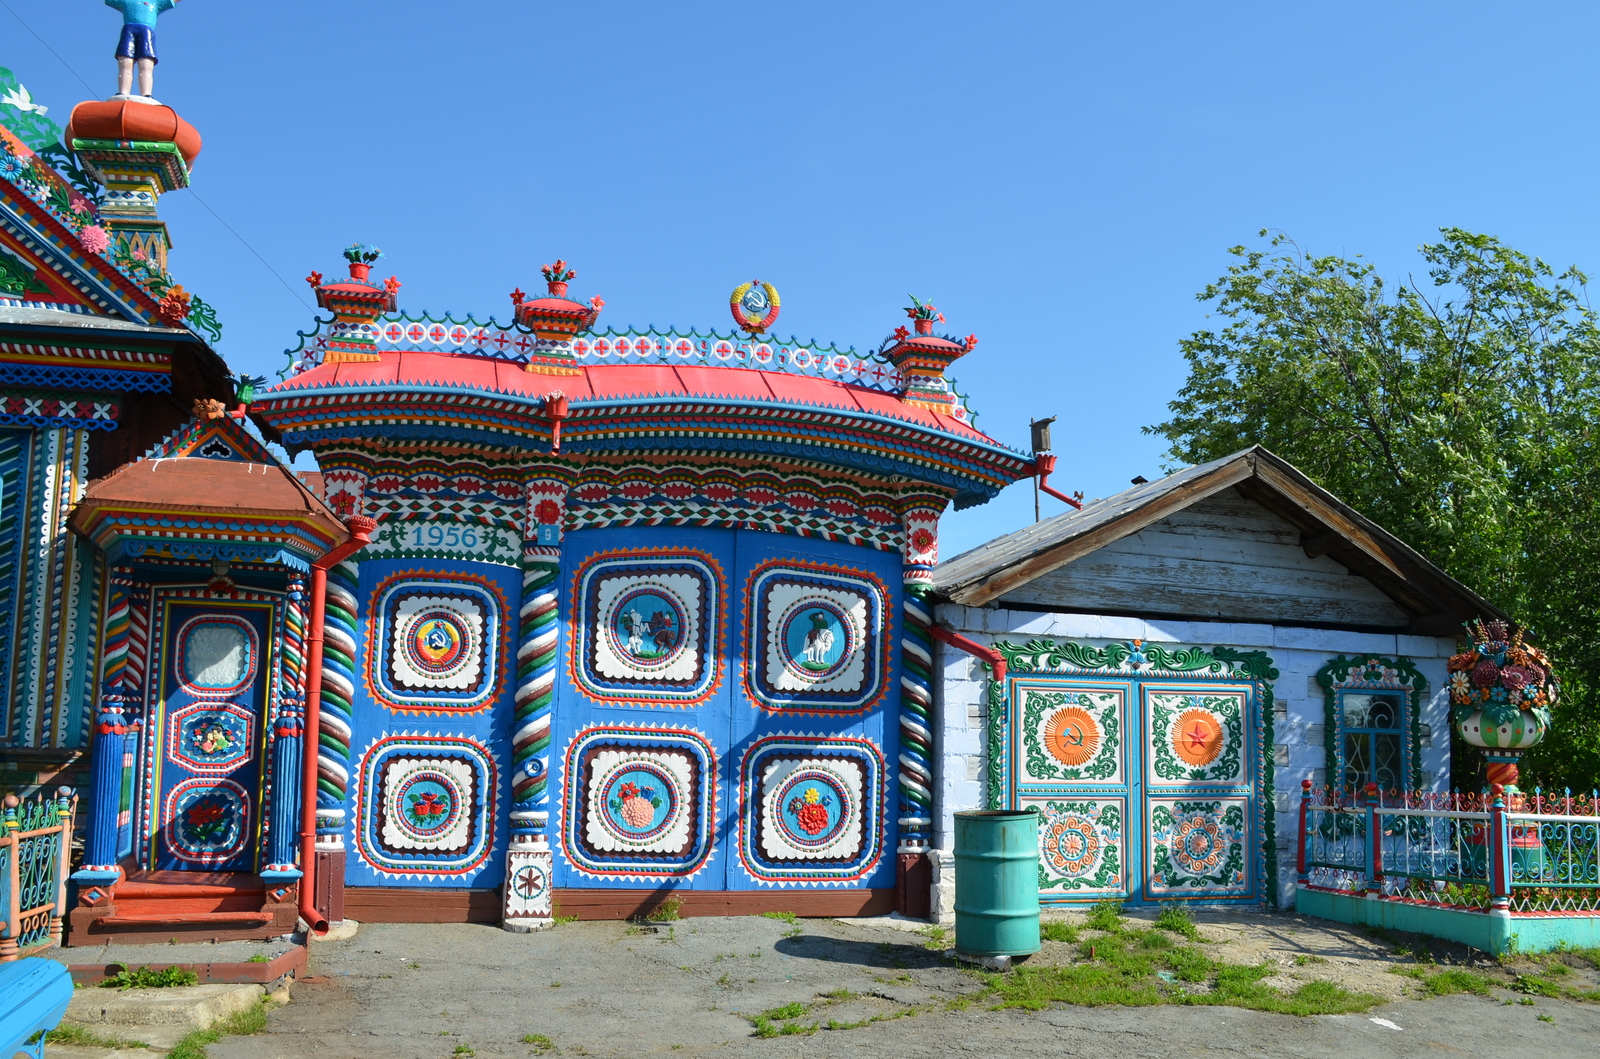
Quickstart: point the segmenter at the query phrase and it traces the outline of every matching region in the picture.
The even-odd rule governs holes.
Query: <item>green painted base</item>
[[[1563,947],[1600,947],[1600,914],[1546,916],[1466,911],[1301,888],[1296,892],[1296,912],[1340,922],[1422,934],[1456,942],[1499,956],[1509,952],[1533,953],[1546,952]]]

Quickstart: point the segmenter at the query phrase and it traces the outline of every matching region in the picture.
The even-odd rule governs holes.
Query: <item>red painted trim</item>
[[[320,693],[323,653],[327,570],[372,542],[376,521],[364,516],[354,516],[347,521],[353,537],[312,564],[310,621],[307,635],[306,696],[303,748],[303,774],[301,840],[301,878],[299,888],[299,912],[311,931],[320,934],[328,932],[328,922],[316,911],[314,883],[318,753],[320,730]]]
[[[994,680],[1004,683],[1007,673],[1006,662],[1001,654],[974,641],[941,626],[935,625],[930,629],[934,638],[985,661],[992,666]]]

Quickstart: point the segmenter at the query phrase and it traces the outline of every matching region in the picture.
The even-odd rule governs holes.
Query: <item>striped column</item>
[[[937,522],[947,500],[941,496],[913,495],[902,500],[903,548],[903,572],[898,777],[899,788],[897,910],[907,917],[926,918],[931,914],[932,865],[928,857],[934,811],[933,659],[932,638],[933,616],[927,600],[937,556]]]
[[[505,930],[528,931],[551,925],[551,876],[553,861],[548,835],[550,816],[550,753],[559,635],[560,548],[569,482],[559,478],[541,477],[528,482],[523,557],[523,589],[519,620],[519,642],[512,741],[513,765],[513,800],[502,923]]]
[[[320,852],[343,853],[353,725],[352,704],[354,695],[357,651],[356,629],[358,570],[354,562],[341,562],[327,572],[323,656],[321,680],[319,743],[316,749],[318,780],[316,849]]]
[[[271,730],[275,741],[272,766],[273,785],[270,794],[273,815],[269,827],[268,863],[260,873],[263,878],[300,878],[303,873],[296,865],[296,824],[300,817],[301,795],[300,775],[303,752],[305,694],[304,679],[306,619],[305,581],[297,576],[289,582],[282,623],[282,662],[278,696]]]
[[[118,860],[130,854],[133,848],[133,815],[139,744],[145,722],[143,714],[143,694],[147,672],[150,590],[147,584],[136,583],[127,591],[130,605],[128,649],[122,673],[122,690],[124,713],[128,726],[124,739],[122,786],[119,802],[117,852]]]
[[[125,568],[118,568],[109,579],[105,608],[100,701],[95,724],[91,764],[92,801],[83,866],[73,877],[81,881],[109,881],[117,879],[118,820],[123,782],[125,740],[128,730],[123,689],[128,663],[132,608],[130,598],[133,582]]]

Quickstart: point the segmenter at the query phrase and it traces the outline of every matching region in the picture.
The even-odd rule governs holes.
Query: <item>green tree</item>
[[[1268,447],[1518,619],[1553,656],[1565,688],[1550,737],[1526,759],[1523,783],[1586,789],[1600,784],[1600,650],[1600,424],[1600,323],[1588,301],[1585,275],[1574,267],[1560,273],[1488,236],[1446,227],[1440,241],[1420,247],[1428,279],[1387,282],[1361,258],[1307,256],[1283,234],[1272,235],[1264,249],[1232,248],[1235,264],[1199,294],[1221,326],[1196,332],[1180,343],[1190,371],[1164,423],[1144,429],[1170,440],[1170,457],[1185,464],[1210,461],[1255,443]],[[1457,753],[1457,781],[1469,783],[1479,755]]]

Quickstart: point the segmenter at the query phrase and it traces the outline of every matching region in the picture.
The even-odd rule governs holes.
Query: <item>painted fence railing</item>
[[[3,832],[0,836],[0,962],[13,961],[32,952],[61,942],[72,829],[77,798],[70,788],[62,787],[53,796],[45,792],[24,800],[13,794],[3,798]]]
[[[1600,799],[1594,795],[1503,794],[1498,787],[1488,796],[1443,792],[1380,792],[1373,784],[1364,792],[1313,790],[1309,780],[1303,783],[1299,824],[1298,885],[1318,890],[1461,909],[1536,914],[1592,914],[1600,910]]]

